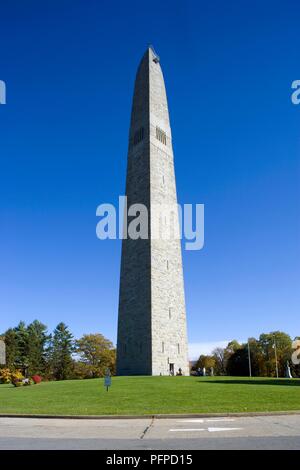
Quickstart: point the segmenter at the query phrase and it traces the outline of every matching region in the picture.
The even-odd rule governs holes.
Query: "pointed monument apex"
[[[157,63],[161,60],[160,59],[158,55],[155,51],[154,47],[150,44],[148,48],[152,53],[153,57],[152,57],[154,62]]]

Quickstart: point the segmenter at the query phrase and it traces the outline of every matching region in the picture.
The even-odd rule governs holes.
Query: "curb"
[[[299,415],[300,415],[300,410],[290,410],[292,411],[248,412],[213,413],[179,414],[157,414],[135,415],[58,415],[36,414],[7,414],[0,413],[0,418],[25,418],[48,419],[78,419],[97,420],[136,419],[163,419],[186,418],[202,418],[225,417],[247,417],[270,416]]]

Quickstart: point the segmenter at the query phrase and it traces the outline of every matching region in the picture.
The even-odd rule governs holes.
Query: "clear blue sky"
[[[0,78],[7,84],[7,105],[0,105],[0,200],[1,220],[0,245],[0,332],[22,320],[29,322],[37,318],[53,329],[60,320],[68,324],[75,336],[90,332],[100,332],[115,341],[116,335],[121,242],[97,240],[95,233],[97,205],[103,202],[116,203],[125,186],[127,140],[134,79],[138,63],[148,43],[152,43],[160,56],[167,88],[173,134],[178,195],[180,203],[205,203],[205,248],[199,252],[183,252],[189,336],[190,343],[212,342],[255,335],[280,328],[293,336],[300,335],[299,254],[299,195],[300,107],[291,103],[291,82],[300,78],[299,45],[299,1],[274,1],[156,2],[60,0],[49,2],[12,0],[1,5],[0,56]]]

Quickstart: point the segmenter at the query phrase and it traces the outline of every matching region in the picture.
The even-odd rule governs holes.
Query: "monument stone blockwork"
[[[149,221],[149,239],[123,239],[122,244],[117,351],[117,375],[163,375],[176,374],[180,368],[184,375],[189,375],[185,300],[180,239],[174,237],[169,239],[151,238],[154,231],[154,207],[167,204],[176,205],[177,201],[171,132],[166,91],[159,59],[150,46],[141,60],[136,76],[130,126],[126,186],[126,192],[128,207],[136,203],[145,205],[148,209]],[[167,216],[162,223],[178,225],[178,214],[176,210],[171,221]],[[127,224],[131,223],[129,216]]]

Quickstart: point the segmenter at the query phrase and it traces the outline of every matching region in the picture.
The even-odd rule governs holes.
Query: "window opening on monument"
[[[178,354],[180,354],[180,344],[179,343],[177,344]]]
[[[171,312],[171,308],[169,308],[169,318],[170,320],[172,316]]]
[[[169,261],[167,259],[167,271],[169,268]]]
[[[166,145],[166,133],[163,131],[158,127],[156,127],[156,138],[165,145]]]
[[[135,132],[134,137],[134,145],[136,145],[141,141],[143,140],[144,136],[144,128],[142,127],[140,128]]]
[[[164,354],[164,342],[162,342],[162,351]]]

